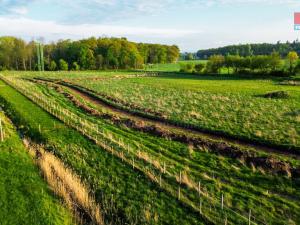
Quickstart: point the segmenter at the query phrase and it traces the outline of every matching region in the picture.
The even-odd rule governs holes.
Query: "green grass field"
[[[4,115],[0,110],[0,116],[4,130],[4,142],[0,142],[0,205],[1,209],[0,214],[0,224],[7,225],[14,225],[25,224],[23,225],[41,224],[50,225],[48,224],[61,225],[74,224],[73,215],[62,204],[60,200],[56,198],[45,182],[43,180],[34,161],[23,145],[15,129],[9,120]],[[1,84],[1,91],[3,87]]]
[[[104,130],[108,134],[129,146],[136,153],[149,154],[153,159],[147,162],[138,160],[134,164],[153,170],[153,162],[167,162],[169,175],[162,177],[166,185],[161,187],[151,181],[147,175],[147,171],[137,171],[116,157],[113,157],[77,132],[58,121],[13,89],[1,83],[0,95],[5,105],[5,109],[23,132],[43,143],[88,183],[91,189],[95,191],[99,203],[113,201],[113,207],[107,205],[106,221],[122,224],[117,218],[124,222],[144,224],[175,224],[179,222],[183,224],[200,224],[205,222],[198,212],[191,209],[188,205],[198,201],[198,192],[193,192],[189,186],[182,185],[181,194],[189,197],[188,202],[176,199],[178,185],[174,176],[181,171],[187,174],[193,182],[201,180],[203,191],[216,200],[211,206],[203,205],[204,214],[217,224],[224,223],[224,216],[218,207],[222,192],[225,197],[225,205],[246,216],[250,207],[254,216],[258,221],[265,220],[272,224],[299,223],[299,190],[298,181],[288,177],[275,175],[267,173],[262,170],[249,167],[242,162],[233,158],[216,155],[197,149],[191,149],[188,145],[124,127],[113,125],[109,119],[96,118],[77,107],[64,96],[45,84],[38,84],[19,79],[40,76],[35,73],[19,73],[17,74],[7,74],[28,90],[46,98]],[[178,113],[174,120],[200,123],[198,118],[193,120],[185,116],[191,110],[183,108],[193,106],[195,112],[203,114],[203,121],[209,120],[208,127],[219,126],[219,130],[226,130],[229,123],[231,130],[235,128],[235,123],[239,123],[253,110],[259,111],[265,118],[277,104],[278,109],[284,103],[284,110],[291,110],[294,105],[299,106],[297,87],[277,86],[291,93],[291,98],[282,100],[264,99],[253,94],[262,94],[277,87],[275,81],[267,80],[242,79],[189,76],[141,77],[137,78],[127,77],[131,73],[112,73],[100,72],[96,74],[88,73],[54,73],[46,73],[42,77],[68,80],[115,97],[153,108],[165,113]],[[299,166],[300,162],[287,156],[275,156],[289,162],[295,166]],[[228,219],[240,225],[240,217],[228,212]],[[225,109],[223,119],[212,117],[213,113],[220,113],[221,105]],[[282,134],[281,126],[287,122],[296,127],[293,121],[285,121],[278,128]],[[255,123],[257,117],[251,117],[251,123]],[[236,128],[232,134],[238,133],[240,128]],[[261,126],[261,121],[257,121],[255,126]],[[98,108],[92,103],[88,103],[91,107]],[[272,154],[258,153],[262,156]],[[274,117],[272,113],[267,119]],[[252,130],[246,130],[250,135]],[[85,101],[78,96],[81,102]],[[250,106],[247,111],[243,109]],[[137,220],[136,215],[141,215]],[[238,111],[234,110],[238,105]],[[180,114],[181,109],[185,112]],[[263,106],[267,106],[268,111]],[[129,157],[133,157],[130,152]]]
[[[280,85],[280,80],[231,77],[226,77],[187,75],[165,75],[167,76],[121,79],[93,80],[86,79],[78,80],[70,80],[74,83],[114,98],[118,102],[125,102],[131,110],[138,109],[147,112],[149,109],[161,114],[165,118],[174,122],[186,125],[191,125],[197,128],[234,137],[257,142],[274,146],[279,146],[283,148],[294,148],[299,150],[300,144],[300,116],[299,112],[300,106],[300,86],[294,86]],[[277,99],[263,98],[262,95],[275,91],[285,91],[291,96],[286,99]]]
[[[180,65],[183,64],[193,64],[206,63],[206,60],[192,60],[188,61],[179,61],[175,63],[161,64],[147,65],[145,69],[147,71],[151,71],[168,72],[179,72],[180,70]]]
[[[107,223],[120,224],[128,223],[149,224],[155,224],[157,220],[162,222],[162,224],[173,224],[180,220],[184,224],[202,224],[203,220],[199,215],[183,206],[174,198],[167,193],[162,191],[142,174],[134,171],[131,167],[126,165],[116,158],[113,157],[77,132],[61,123],[13,89],[5,85],[1,82],[2,87],[0,91],[2,101],[6,102],[5,106],[6,110],[23,132],[39,141],[44,143],[47,149],[55,150],[55,154],[78,174],[84,180],[85,180],[95,193],[97,201],[104,206],[105,211],[105,219]],[[106,124],[106,129],[116,130],[117,134],[120,133],[126,136],[127,134],[123,131]],[[66,102],[61,104],[66,107],[71,107],[70,103]],[[46,89],[42,92],[49,94]],[[39,133],[39,126],[43,132]],[[79,111],[76,108],[72,111]],[[138,136],[137,140],[142,137]],[[79,113],[84,117],[83,113]],[[60,96],[55,95],[55,98]]]

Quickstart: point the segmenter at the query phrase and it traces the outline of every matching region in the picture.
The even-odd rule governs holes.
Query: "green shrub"
[[[59,69],[63,71],[67,71],[68,69],[68,63],[62,59],[60,59],[59,62]]]
[[[189,73],[195,72],[194,71],[194,67],[196,66],[192,63],[183,63],[181,64],[180,65],[180,72]]]
[[[57,65],[55,61],[51,61],[49,65],[49,70],[51,71],[55,71],[57,69]]]
[[[196,64],[195,67],[195,72],[200,73],[204,70],[205,66],[205,64],[201,63],[200,64]]]
[[[72,66],[72,70],[76,71],[80,70],[80,67],[78,63],[77,62],[73,62]]]

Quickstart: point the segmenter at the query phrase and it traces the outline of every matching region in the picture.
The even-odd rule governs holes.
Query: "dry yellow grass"
[[[6,141],[4,140],[7,139],[11,136],[11,132],[10,130],[12,129],[9,129],[12,124],[10,120],[5,116],[4,112],[1,112],[0,110],[0,142]]]
[[[32,156],[36,157],[37,163],[49,185],[55,193],[59,196],[63,198],[67,206],[75,212],[79,210],[84,212],[94,224],[104,225],[104,222],[100,207],[96,202],[94,198],[90,194],[89,189],[81,182],[80,178],[69,169],[65,167],[63,163],[52,154],[43,150],[41,146],[31,144],[27,139],[22,140]]]

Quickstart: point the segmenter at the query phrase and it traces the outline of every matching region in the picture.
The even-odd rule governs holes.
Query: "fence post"
[[[223,211],[224,203],[224,197],[222,192],[221,201],[221,207]]]
[[[4,140],[3,130],[2,125],[2,120],[0,117],[0,130],[1,142],[5,141]]]
[[[199,207],[199,211],[201,215],[202,213],[202,200],[200,198]]]
[[[179,178],[179,182],[181,185],[182,181],[182,172],[180,170]]]
[[[161,188],[162,176],[162,175],[160,173],[159,180],[159,184]]]
[[[251,209],[249,209],[248,223],[248,225],[251,225]]]

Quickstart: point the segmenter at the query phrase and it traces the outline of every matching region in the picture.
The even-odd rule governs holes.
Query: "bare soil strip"
[[[146,122],[153,125],[161,127],[161,128],[187,134],[191,136],[196,136],[203,139],[207,139],[219,142],[225,142],[231,145],[238,145],[241,147],[254,149],[270,153],[276,153],[290,156],[295,158],[300,159],[300,151],[289,149],[283,150],[278,148],[270,147],[261,144],[255,143],[250,143],[246,141],[236,139],[227,137],[217,134],[212,134],[195,130],[196,129],[182,127],[175,125],[162,121],[141,116],[119,108],[113,106],[96,97],[85,91],[81,89],[71,85],[67,85],[64,83],[58,83],[58,84],[68,88],[70,90],[79,95],[84,99],[96,105],[104,108],[122,117],[124,117],[138,121],[142,122]]]

